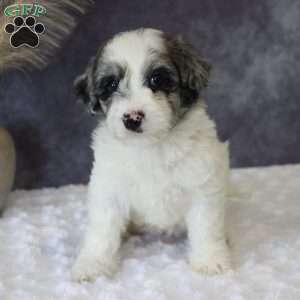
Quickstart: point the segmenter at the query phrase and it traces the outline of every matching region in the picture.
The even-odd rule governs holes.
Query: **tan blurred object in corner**
[[[5,205],[7,197],[13,185],[15,174],[16,163],[15,152],[15,147],[12,138],[8,132],[4,128],[0,128],[0,211],[2,211]]]

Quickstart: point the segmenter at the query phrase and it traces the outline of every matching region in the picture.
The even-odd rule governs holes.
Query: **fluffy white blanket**
[[[120,271],[113,280],[100,277],[95,283],[74,284],[70,279],[70,268],[74,259],[86,222],[86,186],[69,186],[56,189],[48,189],[32,191],[17,191],[12,194],[8,208],[0,222],[0,299],[27,300],[85,299],[126,300],[184,300],[218,299],[251,300],[296,300],[300,298],[300,165],[291,166],[233,170],[233,180],[239,192],[229,203],[228,222],[235,270],[221,276],[205,277],[190,270],[185,260],[186,242],[184,236],[166,242],[163,237],[152,234],[130,238],[125,244],[122,250],[123,259]]]

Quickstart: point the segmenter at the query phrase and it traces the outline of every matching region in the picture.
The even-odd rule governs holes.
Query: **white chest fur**
[[[160,229],[168,229],[182,220],[183,213],[187,210],[189,199],[188,190],[180,172],[180,167],[167,165],[164,158],[165,154],[161,150],[153,149],[153,151],[147,151],[142,159],[137,161],[133,167],[128,166],[128,170],[127,174],[129,175],[127,195],[131,206],[131,218],[133,222],[140,225],[144,224],[154,226]]]

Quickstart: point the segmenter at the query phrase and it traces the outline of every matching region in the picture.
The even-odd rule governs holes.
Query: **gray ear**
[[[200,57],[194,47],[180,37],[173,38],[167,35],[166,40],[167,49],[170,57],[177,70],[179,77],[181,93],[182,103],[184,106],[188,106],[194,103],[199,97],[203,89],[207,86],[208,82],[209,74],[211,68],[209,64]]]
[[[82,101],[83,103],[88,104],[90,101],[90,99],[88,91],[88,77],[86,73],[84,73],[76,78],[74,82],[75,93],[78,99]]]
[[[93,92],[91,91],[92,87],[92,82],[90,85],[89,82],[89,77],[92,78],[92,70],[95,59],[94,56],[90,61],[86,70],[86,72],[79,76],[75,79],[74,84],[75,91],[77,98],[87,105],[88,109],[89,112],[94,115],[103,112],[99,100],[95,97]]]

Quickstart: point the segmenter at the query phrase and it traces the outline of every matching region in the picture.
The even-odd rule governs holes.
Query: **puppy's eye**
[[[101,82],[100,88],[101,87],[103,89],[108,91],[112,93],[113,92],[117,90],[119,84],[119,80],[114,76],[108,76],[110,77],[105,77]]]
[[[162,74],[153,74],[151,78],[150,79],[150,84],[152,87],[156,87],[161,86],[164,82],[165,78],[162,76],[160,75]]]
[[[148,82],[150,88],[153,92],[160,91],[170,92],[174,87],[175,83],[174,79],[172,75],[171,71],[165,68],[161,67],[153,71],[150,75]]]
[[[111,79],[110,79],[106,87],[108,89],[112,91],[115,91],[118,87],[119,81],[117,79],[113,78]]]
[[[109,76],[102,79],[100,85],[100,90],[97,94],[101,99],[103,101],[107,100],[118,88],[119,84],[119,79],[114,76]]]

